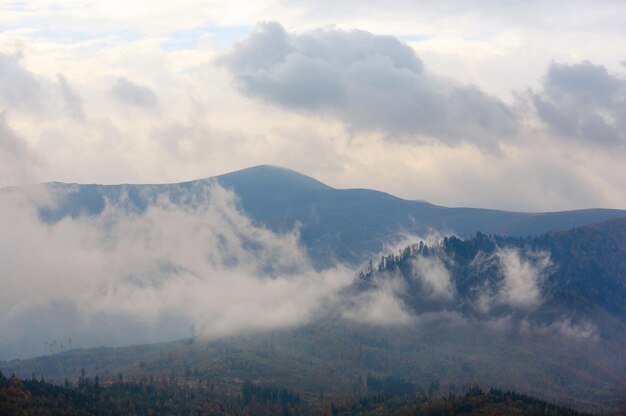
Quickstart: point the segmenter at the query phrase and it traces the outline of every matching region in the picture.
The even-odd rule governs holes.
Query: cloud
[[[442,260],[437,257],[427,257],[419,255],[411,261],[412,272],[415,278],[419,279],[427,295],[434,298],[449,300],[453,298],[455,293],[449,272]]]
[[[577,322],[573,322],[571,318],[566,318],[553,323],[548,328],[549,330],[556,329],[558,333],[566,337],[581,340],[586,340],[588,339],[597,341],[599,337],[597,329],[593,323],[588,321]]]
[[[0,241],[0,277],[3,290],[0,294],[0,331],[22,349],[7,351],[7,344],[0,345],[2,355],[36,354],[44,339],[75,338],[75,347],[81,338],[84,347],[101,341],[109,345],[162,341],[187,336],[191,323],[205,336],[216,337],[252,330],[263,330],[293,326],[307,322],[323,311],[328,303],[333,303],[338,292],[353,281],[353,272],[339,266],[320,272],[315,271],[304,251],[299,245],[297,233],[276,234],[255,225],[239,211],[233,194],[213,184],[189,191],[195,208],[175,206],[165,200],[157,202],[142,213],[128,212],[123,201],[108,205],[99,216],[68,217],[54,224],[46,224],[39,219],[37,206],[51,204],[59,195],[49,194],[36,198],[15,192],[1,194],[0,219],[3,237]],[[55,321],[35,334],[27,333],[19,346],[20,329],[32,319],[44,322]],[[119,328],[133,328],[129,333]]]
[[[153,110],[157,108],[158,104],[158,99],[156,94],[149,88],[145,86],[137,84],[123,77],[119,77],[110,92],[113,96],[120,102],[125,104],[142,108],[148,110]]]
[[[34,111],[39,109],[42,105],[42,100],[44,96],[44,90],[35,76],[29,71],[23,68],[20,62],[22,56],[9,54],[0,52],[0,104],[6,108],[12,108],[21,110]]]
[[[333,117],[345,122],[353,131],[379,131],[389,138],[425,141],[432,139],[451,145],[466,141],[485,147],[494,147],[498,140],[508,139],[517,132],[517,121],[512,111],[500,100],[486,94],[475,86],[466,85],[429,73],[411,48],[394,37],[376,35],[363,31],[344,31],[336,29],[319,29],[299,34],[288,34],[279,23],[262,23],[257,26],[248,38],[236,45],[232,52],[222,57],[220,62],[228,68],[245,94],[284,108]]]
[[[614,146],[588,146],[584,140],[561,140],[559,134],[543,125],[530,131],[520,126],[515,141],[506,135],[481,142],[467,130],[464,134],[473,139],[464,143],[439,140],[420,133],[391,134],[382,130],[347,128],[346,111],[357,111],[359,105],[370,106],[375,97],[366,97],[363,104],[350,97],[350,90],[315,88],[305,106],[293,111],[249,97],[233,88],[233,75],[226,64],[216,65],[214,58],[225,49],[215,50],[210,42],[185,51],[166,51],[161,48],[163,37],[156,39],[78,39],[63,43],[45,43],[44,39],[6,31],[2,33],[4,52],[18,39],[25,56],[9,55],[39,86],[39,100],[44,111],[30,111],[31,106],[14,107],[7,103],[10,125],[46,163],[38,173],[39,180],[87,183],[176,182],[210,176],[259,164],[277,164],[301,171],[336,187],[355,187],[379,189],[407,199],[420,199],[442,205],[486,207],[519,211],[541,211],[600,207],[623,208],[626,200],[621,179],[626,173],[626,167]],[[490,69],[480,77],[472,71],[477,63],[459,58],[443,66],[417,44],[409,44],[418,51],[421,68],[400,61],[389,65],[401,66],[415,77],[435,77],[444,74],[464,82],[446,81],[459,87],[475,81],[482,91],[492,91],[496,78],[504,81],[500,95],[506,98],[510,87],[527,90],[545,70],[545,59],[533,63],[531,72],[524,55],[511,55],[481,58],[481,65]],[[287,53],[343,76],[348,70],[351,55],[338,52],[357,50],[349,45],[341,49],[329,47],[339,58],[327,58],[319,53],[300,53],[294,49],[294,40],[326,33],[342,33],[347,41],[354,32],[333,29],[305,31],[320,24],[299,27],[287,18],[284,29],[270,38],[286,38]],[[157,110],[168,117],[155,117],[156,111],[134,111],[131,104],[121,104],[109,92],[119,76],[125,76],[130,82],[148,86],[157,97]],[[371,33],[395,33],[393,27],[372,28],[359,22],[353,25],[337,24],[344,28],[363,27],[372,32],[362,38],[387,39],[390,44],[404,45],[396,39]],[[509,110],[534,126],[539,122],[531,101],[527,107],[509,106]],[[365,125],[374,123],[389,110],[401,115],[386,103],[365,117]],[[622,70],[591,54],[595,64],[603,63],[611,75]],[[284,93],[287,101],[303,94],[291,86]],[[62,74],[72,93],[64,95],[58,74]],[[509,67],[524,73],[524,79],[514,81]],[[352,104],[340,114],[333,102]],[[396,93],[380,88],[374,92],[390,98]],[[236,64],[249,69],[259,58]],[[275,56],[264,64],[272,75]],[[410,48],[391,57],[415,55]],[[339,78],[341,85],[353,85],[353,79]],[[424,120],[423,127],[443,119]],[[393,122],[391,128],[403,129],[401,122]],[[80,107],[84,116],[82,120],[75,117]],[[355,44],[368,44],[356,35]],[[482,45],[491,43],[487,40],[471,42]],[[72,97],[83,99],[81,107]],[[482,151],[499,147],[500,152]],[[311,81],[299,83],[304,89]],[[0,112],[5,101],[0,96]],[[240,56],[253,57],[252,51]],[[368,61],[367,54],[357,60]],[[567,60],[558,56],[547,58]]]
[[[611,73],[603,66],[593,64],[587,60],[573,65],[552,63],[544,80],[542,90],[532,95],[533,103],[539,118],[555,132],[563,137],[603,146],[620,147],[626,146],[626,79]]]
[[[552,265],[548,252],[528,252],[523,259],[517,249],[506,248],[497,250],[495,255],[499,262],[503,277],[500,293],[499,292],[500,301],[516,308],[532,308],[538,306],[543,300],[540,286],[548,271]]]
[[[598,331],[595,325],[591,322],[587,320],[574,321],[571,317],[564,317],[548,324],[532,324],[525,320],[521,320],[519,329],[521,333],[526,334],[552,335],[570,340],[581,341],[599,341],[599,336]]]
[[[84,118],[83,110],[82,107],[83,103],[82,99],[71,87],[64,76],[59,74],[58,79],[59,87],[61,95],[65,102],[67,110],[72,117],[79,120]]]
[[[39,158],[33,151],[27,143],[9,126],[6,113],[2,112],[0,115],[0,186],[16,185],[36,181],[36,174],[42,163]]]
[[[372,283],[372,287],[365,291],[359,293],[353,298],[348,300],[342,312],[343,318],[356,322],[374,325],[405,325],[414,322],[414,315],[407,309],[402,300],[400,295],[405,289],[405,283],[399,276],[376,275]]]
[[[509,247],[505,248],[497,248],[494,254],[487,256],[480,251],[470,264],[478,273],[486,276],[491,275],[497,276],[494,280],[484,279],[480,286],[473,288],[474,300],[473,305],[480,313],[485,314],[492,312],[493,308],[499,306],[506,306],[519,311],[531,311],[543,304],[542,284],[553,268],[550,253],[543,251],[526,251],[522,254],[519,249]]]

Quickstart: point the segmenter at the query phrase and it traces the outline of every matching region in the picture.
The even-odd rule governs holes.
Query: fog
[[[55,197],[43,187],[31,188],[29,192],[4,192],[0,206],[0,228],[4,231],[0,243],[0,274],[4,290],[0,294],[0,330],[3,334],[2,357],[40,353],[47,342],[73,338],[73,346],[97,345],[100,341],[110,345],[169,340],[190,336],[190,328],[207,337],[230,335],[241,331],[280,328],[308,322],[336,297],[338,291],[353,282],[353,272],[342,265],[319,272],[314,269],[299,241],[297,230],[279,235],[253,223],[238,210],[235,195],[214,184],[208,184],[201,190],[194,190],[192,208],[161,200],[142,213],[129,211],[122,202],[108,204],[99,216],[67,217],[53,224],[47,224],[38,216],[38,208],[55,203]]]
[[[514,329],[521,334],[554,334],[576,340],[596,339],[595,325],[565,317],[538,325],[529,316],[547,300],[542,285],[554,266],[549,254],[502,247],[490,256],[479,253],[471,265],[479,271],[496,270],[495,280],[483,279],[467,294],[460,293],[452,276],[453,260],[435,250],[436,255],[417,255],[411,259],[409,277],[397,272],[375,272],[365,286],[355,284],[359,269],[340,264],[321,270],[315,268],[300,240],[298,228],[279,234],[251,221],[241,210],[236,195],[213,182],[200,182],[189,188],[180,188],[176,204],[164,196],[158,196],[143,211],[129,202],[127,196],[108,202],[98,215],[66,216],[56,222],[46,222],[39,213],[43,209],[52,210],[76,189],[39,185],[3,190],[0,194],[0,278],[4,290],[0,294],[0,359],[25,357],[79,347],[114,346],[174,340],[196,336],[209,339],[246,333],[296,327],[330,317],[374,327],[415,325],[425,321],[453,316],[455,324],[481,321],[487,328]],[[442,242],[440,233],[423,237],[404,235],[402,244],[424,241],[433,248]],[[400,246],[385,247],[385,252],[398,250]]]

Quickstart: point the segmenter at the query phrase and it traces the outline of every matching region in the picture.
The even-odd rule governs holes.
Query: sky
[[[208,177],[260,164],[270,164],[291,168],[338,188],[360,187],[383,190],[408,199],[420,199],[441,205],[483,207],[523,211],[547,211],[597,207],[626,208],[626,1],[406,1],[255,0],[246,2],[178,1],[0,1],[0,187],[51,181],[86,183],[165,183]]]

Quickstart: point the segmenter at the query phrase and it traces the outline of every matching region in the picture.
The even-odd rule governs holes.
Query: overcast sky
[[[259,0],[244,2],[184,0],[163,2],[130,0],[36,1],[0,1],[0,186],[46,181],[114,183],[175,182],[211,176],[259,164],[276,164],[308,174],[334,187],[362,187],[380,189],[408,199],[423,199],[441,205],[486,207],[528,211],[604,207],[626,208],[626,1],[535,0],[418,2],[405,0],[365,1]]]

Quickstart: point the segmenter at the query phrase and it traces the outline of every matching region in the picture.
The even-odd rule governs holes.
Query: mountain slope
[[[586,322],[589,331],[594,320],[601,326],[606,323],[607,330],[602,336],[607,339],[619,338],[623,343],[622,331],[610,331],[617,326],[626,326],[626,244],[626,219],[617,219],[568,230],[521,238],[517,237],[487,236],[481,233],[464,240],[453,236],[444,238],[440,243],[426,245],[422,243],[409,246],[397,253],[382,257],[380,263],[361,273],[356,285],[358,291],[368,290],[372,287],[381,286],[381,281],[400,278],[405,282],[398,296],[417,314],[455,311],[482,320],[500,317],[512,321],[522,319],[543,326],[566,319],[571,331],[577,322]],[[581,336],[591,337],[592,333],[581,331]]]

